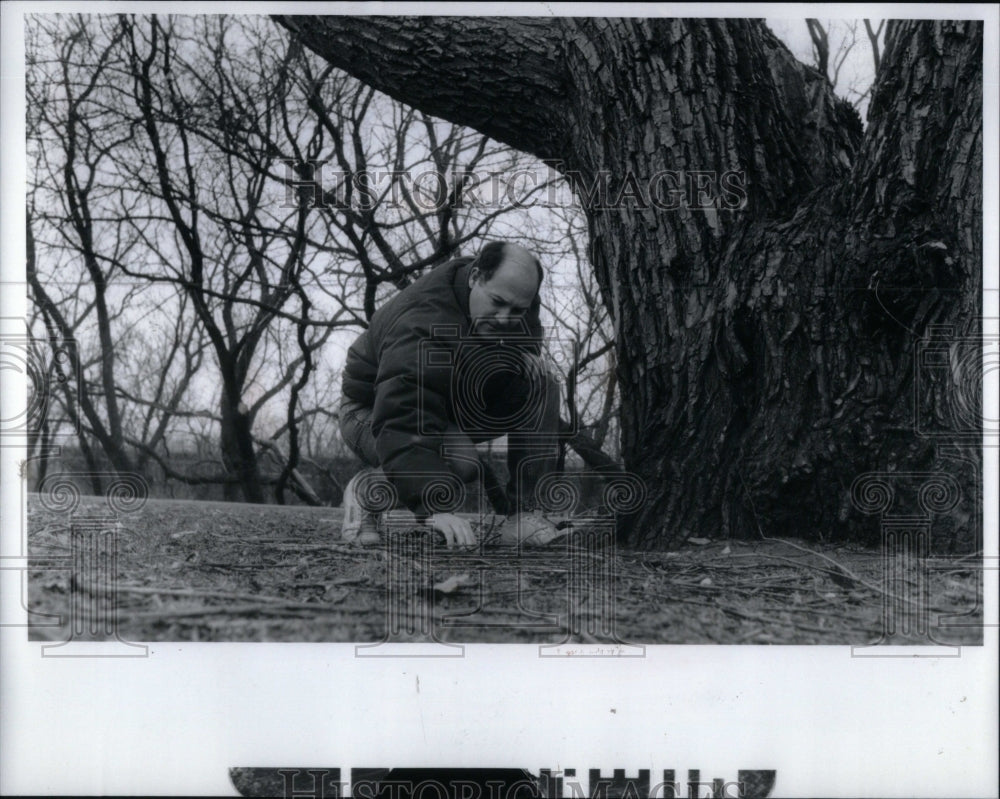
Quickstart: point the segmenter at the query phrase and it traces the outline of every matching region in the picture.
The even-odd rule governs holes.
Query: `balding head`
[[[492,242],[486,246],[472,264],[469,275],[470,295],[469,300],[470,316],[480,329],[503,329],[517,326],[532,304],[538,292],[542,278],[542,270],[537,258],[527,249],[517,244],[501,242]]]

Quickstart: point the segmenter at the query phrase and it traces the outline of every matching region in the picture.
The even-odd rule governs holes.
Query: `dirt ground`
[[[182,500],[148,500],[142,508],[110,520],[102,498],[84,496],[72,516],[45,508],[30,494],[27,520],[30,563],[27,596],[31,617],[30,640],[121,639],[127,641],[423,642],[432,645],[466,642],[549,643],[554,654],[629,654],[628,644],[851,644],[973,645],[982,643],[982,556],[915,559],[852,547],[809,544],[798,540],[720,541],[693,540],[672,553],[613,549],[600,530],[564,537],[543,548],[526,549],[501,545],[481,526],[482,545],[476,550],[448,550],[423,533],[404,528],[391,537],[392,544],[366,550],[339,540],[340,509],[243,505]]]

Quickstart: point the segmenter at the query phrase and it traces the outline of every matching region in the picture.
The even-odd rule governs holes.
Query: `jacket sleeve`
[[[432,329],[422,313],[412,311],[398,318],[383,338],[378,358],[372,425],[376,451],[383,470],[396,489],[400,500],[423,521],[430,513],[423,500],[424,488],[435,476],[449,474],[450,470],[440,454],[442,441],[448,426],[448,411],[451,376],[448,352],[453,360],[453,347],[446,341],[432,340]]]

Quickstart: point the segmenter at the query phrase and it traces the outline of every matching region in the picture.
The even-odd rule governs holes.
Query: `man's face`
[[[537,269],[528,252],[507,248],[512,252],[506,253],[490,280],[485,280],[476,266],[470,272],[470,293],[469,300],[470,316],[479,332],[497,332],[520,329],[521,319],[525,316],[535,297],[538,287]]]

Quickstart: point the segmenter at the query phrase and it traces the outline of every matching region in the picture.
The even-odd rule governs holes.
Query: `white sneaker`
[[[357,543],[363,546],[369,546],[378,545],[381,541],[379,530],[379,521],[376,515],[363,506],[358,495],[358,487],[362,480],[366,479],[370,480],[375,475],[384,477],[381,469],[366,468],[355,474],[348,483],[344,491],[343,506],[343,520],[341,532],[341,536],[344,541]]]

